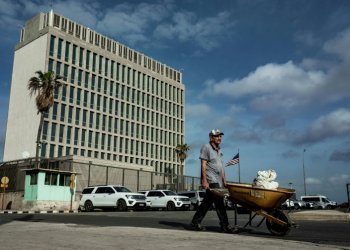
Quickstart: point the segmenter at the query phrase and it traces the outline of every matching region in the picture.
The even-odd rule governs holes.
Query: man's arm
[[[222,168],[221,175],[223,182],[224,187],[226,188],[227,186],[225,174],[224,168]]]
[[[204,189],[208,189],[209,187],[209,186],[206,176],[206,169],[207,161],[202,159],[201,162],[201,182],[202,186]]]

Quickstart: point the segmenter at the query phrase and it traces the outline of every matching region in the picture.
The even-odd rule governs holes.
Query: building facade
[[[145,169],[160,173],[183,174],[184,170],[175,151],[176,145],[184,143],[185,109],[185,91],[181,72],[60,15],[51,11],[47,13],[41,13],[29,20],[21,31],[20,41],[15,50],[10,97],[4,153],[4,161],[15,160],[35,156],[36,138],[40,117],[37,113],[34,97],[30,98],[27,86],[30,77],[34,76],[36,71],[52,71],[63,77],[64,86],[55,95],[54,105],[45,116],[41,141],[40,157],[58,157],[71,155],[87,161],[102,162],[108,165],[136,169]]]

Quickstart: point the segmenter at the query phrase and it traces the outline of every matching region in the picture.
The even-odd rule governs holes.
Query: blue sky
[[[259,170],[274,169],[277,173],[277,180],[282,187],[288,187],[290,182],[299,196],[303,194],[303,155],[306,175],[307,193],[323,194],[336,201],[343,202],[347,199],[346,184],[350,182],[350,0],[295,0],[291,1],[273,0],[266,1],[256,0],[200,0],[129,1],[55,0],[53,4],[54,11],[80,23],[183,72],[183,81],[186,87],[186,142],[191,148],[186,164],[186,175],[199,176],[199,147],[208,141],[208,134],[211,129],[218,128],[225,132],[222,148],[227,161],[240,151],[241,182],[251,183]],[[36,0],[0,0],[0,65],[0,161],[3,153],[13,58],[13,50],[19,39],[20,27],[30,18],[39,12],[50,10],[50,1]],[[238,182],[238,165],[225,168],[228,179]]]

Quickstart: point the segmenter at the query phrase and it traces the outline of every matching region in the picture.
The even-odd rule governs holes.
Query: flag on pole
[[[227,162],[226,167],[231,165],[235,165],[235,164],[239,163],[239,153],[237,153],[232,159]]]

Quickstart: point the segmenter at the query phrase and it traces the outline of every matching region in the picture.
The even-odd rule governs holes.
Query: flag
[[[235,165],[235,164],[239,163],[239,153],[237,153],[232,159],[227,162],[226,167],[231,165]]]

